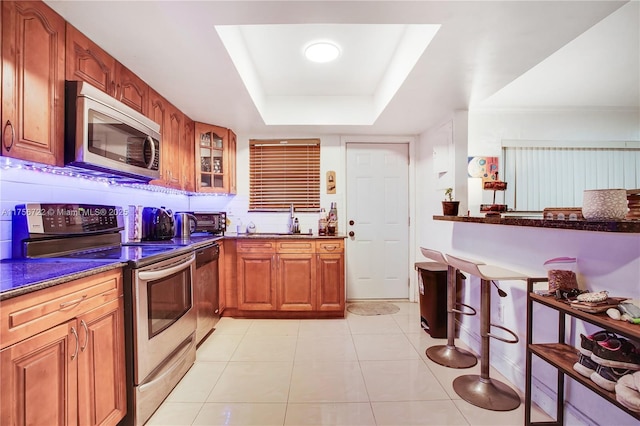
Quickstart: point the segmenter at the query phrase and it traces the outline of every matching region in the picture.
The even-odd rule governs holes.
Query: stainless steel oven
[[[193,306],[193,280],[195,265],[195,254],[190,252],[147,266],[130,270],[131,284],[127,289],[132,293],[124,300],[130,300],[132,307],[126,311],[132,313],[129,326],[132,332],[133,390],[129,407],[133,410],[133,424],[144,424],[191,366],[195,360],[196,346],[196,312]]]

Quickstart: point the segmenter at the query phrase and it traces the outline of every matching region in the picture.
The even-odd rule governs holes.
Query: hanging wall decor
[[[335,171],[328,171],[326,174],[326,186],[327,194],[335,194],[336,192],[336,175]]]
[[[498,169],[498,157],[475,156],[473,157],[468,157],[468,177],[478,178],[482,178],[483,182],[488,181],[496,180]]]

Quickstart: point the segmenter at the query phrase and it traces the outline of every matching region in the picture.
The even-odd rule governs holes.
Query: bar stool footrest
[[[456,303],[456,306],[462,306],[469,309],[471,312],[464,311],[457,309],[452,309],[451,312],[463,315],[474,316],[478,313],[477,312],[475,308],[469,305],[462,303]]]
[[[513,344],[518,343],[519,339],[517,335],[512,331],[506,327],[495,324],[490,324],[490,327],[495,327],[500,329],[510,334],[515,338],[511,340],[510,340],[506,338],[492,334],[491,332],[487,333],[487,336],[506,343]]]
[[[477,357],[472,353],[463,349],[447,345],[437,345],[427,348],[426,353],[428,358],[437,363],[446,367],[460,369],[474,367],[477,363]]]

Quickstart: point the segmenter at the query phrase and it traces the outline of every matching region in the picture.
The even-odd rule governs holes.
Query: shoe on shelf
[[[622,369],[600,365],[599,365],[594,373],[592,373],[590,377],[592,381],[598,385],[598,386],[611,392],[614,392],[616,384],[620,378],[626,375],[632,374],[633,370],[626,369],[622,368]]]
[[[579,352],[579,358],[577,362],[573,365],[573,369],[580,374],[585,377],[590,378],[591,374],[595,373],[596,369],[600,366],[589,357]]]
[[[632,374],[626,375],[620,378],[615,386],[616,400],[622,405],[634,412],[640,412],[640,372],[636,372]]]
[[[601,341],[605,341],[611,338],[616,338],[617,336],[615,334],[605,330],[601,330],[591,335],[586,336],[580,333],[581,343],[580,348],[578,348],[581,353],[587,356],[591,356],[593,347],[596,343]]]
[[[622,369],[623,368],[634,370],[640,370],[640,352],[636,346],[628,340],[619,336],[618,338],[610,338],[606,340],[597,342],[592,349],[591,359],[600,365]]]

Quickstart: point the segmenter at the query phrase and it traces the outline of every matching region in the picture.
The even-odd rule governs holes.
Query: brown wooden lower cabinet
[[[125,368],[124,357],[123,297],[119,298],[103,305],[79,317],[81,335],[86,331],[86,340],[80,340],[80,353],[78,357],[78,416],[80,425],[108,425],[117,424],[126,413]]]
[[[0,424],[23,425],[116,425],[126,415],[126,394],[123,303],[121,270],[117,269],[6,300],[0,303],[0,316],[3,332],[13,331],[11,338],[18,341],[5,347],[4,339],[0,353],[2,389]],[[12,327],[18,322],[23,322],[19,327]],[[40,330],[36,334],[30,330]]]
[[[312,253],[295,254],[291,253],[278,254],[278,277],[276,285],[277,291],[277,309],[283,311],[313,311],[316,307],[316,280],[315,255]]]
[[[308,318],[325,316],[332,317],[344,317],[345,297],[344,264],[344,243],[342,239],[315,239],[311,238],[279,239],[272,240],[251,238],[235,240],[236,262],[236,282],[226,281],[226,287],[233,286],[237,288],[237,307],[227,301],[227,315],[233,316],[256,317]]]
[[[243,253],[238,255],[237,273],[238,281],[238,308],[244,310],[264,310],[268,311],[276,309],[275,293],[276,285],[275,286],[276,278],[275,255],[272,253]]]
[[[77,361],[71,357],[75,350],[76,341],[72,334],[74,330],[77,334],[77,321],[73,320],[52,328],[33,337],[20,342],[0,352],[0,358],[2,381],[1,423],[9,425],[77,425]]]
[[[345,302],[344,265],[344,258],[343,254],[317,254],[317,310],[322,311],[327,311],[344,310]]]

